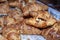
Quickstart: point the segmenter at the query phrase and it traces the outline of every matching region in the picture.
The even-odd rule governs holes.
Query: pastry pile
[[[35,1],[37,0],[0,0],[0,15],[1,13],[0,20],[0,40],[21,40],[20,35],[21,34],[34,35],[41,35],[47,39],[45,40],[60,40],[60,21],[58,21],[49,13],[48,13],[47,9],[48,11],[48,7],[45,5],[40,4]]]

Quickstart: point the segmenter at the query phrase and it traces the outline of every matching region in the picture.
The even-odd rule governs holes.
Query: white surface
[[[21,35],[21,40],[45,40],[44,37],[43,37],[39,35]]]
[[[48,9],[49,13],[53,15],[57,20],[60,20],[60,12],[54,9],[49,7]]]

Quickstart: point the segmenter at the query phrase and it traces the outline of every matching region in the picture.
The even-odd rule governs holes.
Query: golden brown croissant
[[[9,10],[11,11],[7,14],[9,15],[5,17],[5,21],[7,22],[7,25],[15,24],[23,21],[23,18],[21,12],[14,10]]]
[[[21,34],[32,34],[30,35],[34,34],[32,35],[37,34],[38,35],[39,34],[40,36],[41,32],[38,28],[35,28],[28,25],[26,25],[25,23],[21,25],[23,26],[20,27],[20,29]]]
[[[60,28],[59,30],[60,26],[60,22],[58,22],[55,24],[50,28],[45,29],[42,31],[42,35],[47,39],[45,40],[60,40]]]
[[[25,6],[25,2],[22,0],[11,0],[13,1],[10,0],[8,4],[9,4],[10,7],[16,7],[21,8]]]
[[[20,40],[19,33],[20,35],[19,28],[17,25],[10,25],[8,26],[3,28],[2,35],[8,39],[9,40]]]
[[[47,10],[49,8],[45,6],[43,8],[43,5],[41,5],[38,3],[33,2],[35,3],[30,3],[26,4],[23,8],[22,6],[22,9],[24,16],[28,16],[31,11],[36,11],[43,10]],[[47,9],[44,9],[45,8]]]
[[[56,20],[49,14],[47,13],[49,12],[43,11],[38,11],[37,15],[38,13],[37,17],[26,19],[26,24],[34,26],[40,28],[45,28],[50,26],[56,23]]]
[[[47,28],[44,34],[42,35],[48,40],[60,40],[60,31],[56,28],[50,28],[50,30],[49,28],[47,32]],[[43,31],[42,30],[42,32],[43,32]]]
[[[31,3],[27,4],[22,10],[23,10],[24,17],[25,16],[29,15],[29,12],[34,11],[42,10],[42,8],[39,4],[35,3]]]

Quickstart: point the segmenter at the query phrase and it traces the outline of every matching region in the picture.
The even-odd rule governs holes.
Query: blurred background
[[[54,8],[58,10],[59,12],[60,10],[60,0],[37,0],[40,1],[48,5],[49,6]]]

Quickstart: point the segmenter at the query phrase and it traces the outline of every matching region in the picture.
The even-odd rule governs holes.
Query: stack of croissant
[[[21,40],[20,34],[21,36],[21,34],[34,35],[41,35],[47,40],[60,40],[60,21],[58,21],[49,13],[48,12],[48,7],[45,5],[40,4],[42,3],[37,3],[36,0],[0,0],[0,14],[4,15],[4,16],[0,16],[0,40]],[[5,14],[6,14],[7,15],[5,15]]]

